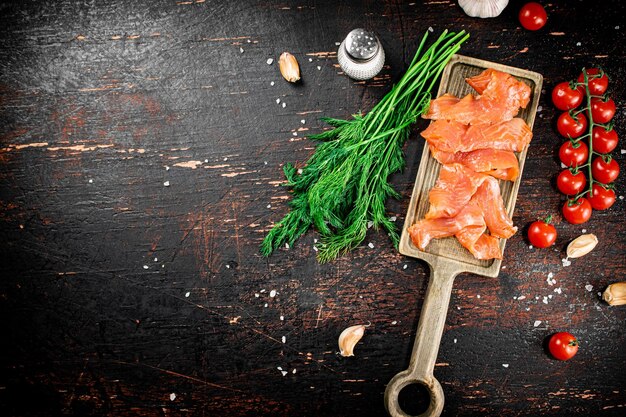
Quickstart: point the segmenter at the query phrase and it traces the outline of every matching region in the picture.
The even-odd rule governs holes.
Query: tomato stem
[[[592,114],[591,102],[592,96],[590,92],[589,85],[589,77],[587,73],[586,68],[583,68],[584,83],[586,94],[587,99],[588,123],[588,141],[589,153],[587,165],[588,165],[588,176],[589,182],[588,188],[586,192],[582,193],[582,196],[588,194],[588,198],[593,196],[593,189],[594,179],[592,173],[592,159],[594,154],[593,147],[593,132],[594,122]],[[598,72],[603,74],[601,68]]]

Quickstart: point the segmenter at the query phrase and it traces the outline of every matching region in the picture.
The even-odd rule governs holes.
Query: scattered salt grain
[[[256,293],[254,294],[255,298],[259,298],[260,296],[260,294],[258,293]]]
[[[429,26],[428,31],[430,32],[434,32],[434,29],[433,28]]]
[[[457,339],[456,338],[452,341],[456,344],[457,343]]]
[[[624,200],[625,197],[622,195],[620,195],[619,198],[620,200]]]
[[[287,249],[291,248],[290,247],[288,243],[285,243],[285,248]]]
[[[244,50],[241,46],[239,49],[240,53],[244,53]]]
[[[309,62],[313,62],[313,59],[312,58],[308,58]]]
[[[272,207],[271,204],[268,204],[267,207],[269,209]]]
[[[158,262],[158,258],[155,257],[154,260],[154,262]]]
[[[620,149],[620,154],[626,154],[626,149]]]
[[[209,162],[207,158],[206,160],[205,158],[204,163],[208,163]]]
[[[506,265],[505,265],[500,268],[502,269],[506,269]]]
[[[318,239],[316,238],[314,238],[314,243],[317,243],[318,241]]]
[[[266,291],[266,289],[262,289],[261,288],[260,293],[265,293]]]
[[[321,71],[321,66],[317,66],[317,70],[320,71]]]
[[[571,265],[571,261],[567,258],[563,258],[562,261],[563,268],[564,267],[566,267]]]
[[[225,265],[227,269],[230,269],[230,265],[228,264]]]
[[[89,183],[93,183],[93,179],[89,179],[88,181]]]
[[[169,187],[170,185],[170,181],[166,181],[162,184],[166,187]]]
[[[521,297],[520,295],[517,299],[518,301],[523,300],[527,297],[523,295]]]
[[[170,399],[170,401],[174,401],[176,399],[176,395],[175,393],[171,393],[169,397]]]
[[[225,157],[224,156],[223,161],[228,161],[228,159],[229,158]]]
[[[283,377],[287,375],[289,373],[286,371],[281,371],[281,373]]]
[[[541,112],[543,108],[541,107],[543,106],[538,106],[537,108],[537,112]]]
[[[395,320],[391,322],[392,325],[396,325],[397,324],[397,320],[396,322]]]
[[[558,294],[562,294],[562,288],[560,287],[556,288],[555,287],[554,292],[556,292]]]
[[[586,229],[582,229],[581,231],[583,234],[587,232],[587,230]]]
[[[561,168],[568,168],[568,166],[563,163],[561,163]]]
[[[514,295],[513,300],[516,300],[517,298],[517,296],[515,296]]]
[[[303,171],[304,170],[300,168],[300,169],[297,170],[297,173],[300,175],[302,175]]]
[[[340,46],[342,44],[339,42],[335,42],[336,47],[337,46]]]
[[[548,297],[544,296],[542,301],[544,304],[548,304]]]
[[[405,271],[408,267],[408,266],[406,263],[404,266],[403,264],[403,268]]]
[[[577,42],[576,45],[577,46],[581,46],[582,45],[581,42]]]
[[[593,290],[593,286],[589,284],[587,284],[586,286],[585,284],[585,289],[589,292],[591,292]]]
[[[266,309],[268,307],[268,303],[265,303],[264,306]]]
[[[148,268],[149,270],[149,266],[147,265],[143,265],[143,269],[147,270]]]
[[[282,315],[278,318],[282,321],[284,321],[284,316]]]
[[[553,297],[552,293],[551,295],[550,293],[548,296],[549,299],[552,299]]]
[[[373,243],[369,242],[371,243],[368,243],[368,247],[373,249],[374,247]]]
[[[272,58],[268,58],[266,62],[269,66],[270,65],[272,64],[274,60]]]
[[[269,163],[266,161],[264,161],[264,165],[267,165]]]
[[[282,367],[278,366],[277,369],[277,370],[282,371],[283,370]]]
[[[392,216],[388,219],[392,222],[394,222],[398,219],[397,218],[396,216]]]
[[[272,80],[270,83],[270,86],[274,86],[275,84],[274,80],[273,82]]]
[[[601,292],[597,292],[598,297],[601,297],[602,295],[602,293]]]
[[[295,138],[298,134],[297,133],[297,132],[294,131],[292,134]]]
[[[280,104],[280,100],[281,102],[280,98],[277,98],[276,101],[277,104]]]
[[[170,167],[169,166],[165,166],[165,170],[168,171],[170,170]]]
[[[286,342],[286,336],[282,336],[281,340],[284,345]]]
[[[368,221],[367,223],[367,227],[368,229],[372,227],[373,225],[373,221]]]
[[[509,364],[503,364],[501,365],[505,368],[508,368],[509,366]]]
[[[286,103],[284,101],[282,104],[282,108],[285,108],[286,107]]]
[[[536,320],[533,325],[534,327],[538,327],[542,322],[541,320]]]
[[[529,249],[533,249],[533,245],[529,245],[529,247],[528,245]]]
[[[295,368],[292,370],[292,374],[296,374],[297,370]]]
[[[186,299],[187,298],[190,296],[190,292],[186,292],[185,295]]]
[[[276,290],[271,290],[269,294],[270,297],[273,298],[277,295],[277,294]]]
[[[314,244],[313,249],[316,253],[318,250],[318,249]]]
[[[478,295],[477,293],[476,298],[480,299],[481,297],[479,293]]]
[[[300,123],[303,124],[307,123],[306,122],[306,120],[305,119],[301,119]]]

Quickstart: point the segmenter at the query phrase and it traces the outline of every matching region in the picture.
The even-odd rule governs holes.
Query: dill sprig
[[[325,262],[332,260],[362,243],[365,238],[369,222],[376,229],[383,227],[397,248],[399,238],[395,225],[386,215],[385,202],[390,197],[401,197],[388,182],[388,176],[404,168],[405,161],[402,148],[410,133],[410,126],[427,110],[430,99],[430,92],[451,56],[459,50],[461,45],[470,36],[464,32],[452,33],[445,32],[426,50],[427,31],[423,37],[416,53],[405,74],[384,98],[365,115],[356,113],[350,120],[323,118],[321,119],[334,128],[309,138],[321,142],[300,172],[291,164],[285,164],[284,171],[287,181],[285,185],[291,188],[294,199],[289,203],[291,211],[271,229],[261,244],[261,253],[267,257],[275,250],[286,243],[291,245],[313,225],[321,235],[318,253],[318,261]]]

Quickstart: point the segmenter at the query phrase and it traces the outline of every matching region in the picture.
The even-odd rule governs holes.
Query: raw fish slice
[[[475,201],[482,211],[484,216],[485,222],[492,236],[503,238],[508,238],[515,234],[517,230],[505,209],[498,182],[494,177],[487,177],[478,189],[472,199],[472,201]]]
[[[477,75],[466,79],[465,80],[478,94],[482,94],[492,80],[492,75],[495,70],[491,68],[489,68]]]
[[[476,172],[460,164],[455,163],[443,165],[440,172],[439,177],[434,187],[430,190],[429,197],[430,207],[425,216],[426,219],[432,219],[442,217],[452,217],[458,214],[468,203],[478,188],[488,176]]]
[[[468,204],[454,217],[444,217],[433,219],[424,219],[417,222],[409,227],[408,231],[413,242],[420,250],[424,250],[432,239],[452,236],[460,232],[466,228],[478,229],[480,236],[486,229],[486,225],[481,208],[476,204]]]
[[[461,231],[454,235],[457,239],[465,248],[469,250],[476,259],[486,260],[491,259],[502,259],[502,253],[499,247],[499,242],[497,238],[483,233],[475,240],[475,234],[468,228]]]
[[[484,149],[488,148],[521,152],[530,142],[532,138],[532,132],[524,120],[519,118],[515,118],[507,121],[491,125],[478,125],[468,126],[456,121],[438,120],[431,123],[421,134],[429,143],[442,151],[454,153],[459,152],[468,152],[478,149]]]
[[[439,163],[444,164],[459,163],[475,171],[489,175],[499,179],[512,181],[516,179],[519,174],[519,166],[517,158],[513,152],[493,149],[480,149],[469,152],[462,152],[452,153],[441,151],[431,145],[429,147],[432,155]]]
[[[477,97],[469,94],[457,102],[453,101],[453,96],[446,95],[431,101],[428,111],[423,116],[424,118],[438,120],[442,119],[458,121],[464,124],[495,123],[512,119],[519,111],[520,107],[524,108],[528,105],[530,98],[530,87],[524,83],[505,73],[491,69],[488,69],[478,76],[467,79],[468,83],[479,90],[482,95]],[[484,80],[488,75],[489,81]]]

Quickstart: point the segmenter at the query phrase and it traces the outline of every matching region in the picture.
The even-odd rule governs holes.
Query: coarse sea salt
[[[284,345],[286,342],[286,336],[282,336],[281,340]]]
[[[591,284],[587,284],[586,286],[585,284],[585,289],[589,292],[591,292],[593,290],[593,286]]]
[[[371,243],[368,243],[368,247],[373,249],[374,247],[373,243],[369,242]]]
[[[542,301],[544,304],[548,304],[548,297],[544,296],[542,300]]]
[[[554,291],[555,292],[558,294],[561,294],[562,292],[562,291],[561,287],[557,287],[559,288],[555,288]]]
[[[278,318],[282,321],[284,321],[284,316],[282,315]]]
[[[523,295],[521,297],[520,295],[517,299],[518,301],[523,300],[527,297]]]
[[[405,265],[404,263],[403,268],[405,271],[408,267],[408,265],[406,264]]]
[[[143,265],[143,269],[147,270],[148,268],[149,270],[149,266],[147,265]]]
[[[271,290],[269,294],[270,297],[273,298],[276,296],[277,292],[276,290]]]
[[[301,121],[301,124],[305,124],[306,122],[306,120],[305,119],[301,119],[300,123]]]
[[[170,181],[166,181],[164,183],[163,181],[163,185],[166,187],[169,187],[170,185]]]
[[[509,366],[509,364],[503,364],[501,365],[505,368],[508,368]]]
[[[286,103],[284,102],[282,102],[282,108],[285,108],[286,107]]]
[[[538,327],[542,322],[541,320],[536,320],[533,325],[534,327]]]
[[[566,267],[571,265],[571,261],[567,258],[563,258],[562,261],[563,268],[564,267]]]
[[[273,62],[274,61],[273,58],[268,58],[266,62],[268,65],[271,65]]]
[[[186,292],[185,295],[186,299],[187,298],[190,296],[190,292]]]
[[[175,393],[171,393],[169,397],[170,399],[170,401],[174,401],[176,399],[176,395]]]

